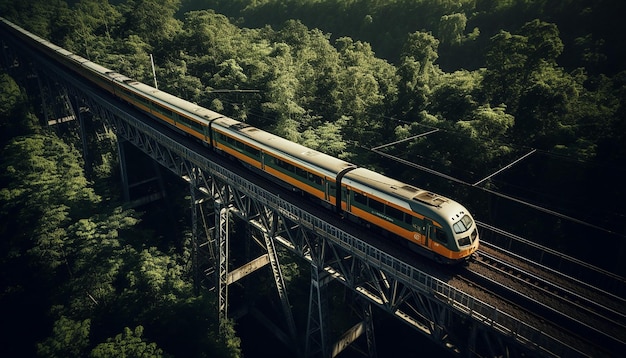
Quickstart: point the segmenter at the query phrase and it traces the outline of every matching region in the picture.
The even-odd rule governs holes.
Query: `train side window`
[[[409,214],[405,213],[404,218],[404,222],[407,224],[411,225],[412,223],[412,216]]]
[[[308,173],[309,179],[308,177],[309,181],[310,181],[318,185],[323,185],[323,179],[320,177],[314,174],[310,173]]]
[[[260,155],[260,151],[257,149],[247,145],[245,145],[245,151],[256,157],[258,157]]]
[[[173,117],[173,113],[172,111],[162,107],[158,105],[155,106],[155,107],[157,111],[164,115],[168,116],[169,117]]]
[[[137,95],[136,96],[133,92],[133,97],[137,100],[143,103],[144,104],[148,104],[148,102],[144,97]]]
[[[277,158],[274,158],[274,163],[275,161],[276,165],[288,171],[293,172],[295,171],[295,166],[291,164]]]
[[[202,127],[201,123],[194,121],[192,121],[192,127],[196,130],[202,132]],[[172,113],[171,111],[170,113]]]
[[[384,212],[384,207],[385,205],[381,202],[371,198],[369,200],[369,204],[370,208],[382,213]]]
[[[360,194],[356,192],[353,192],[354,201],[358,203],[366,206],[367,204],[367,197],[364,195]]]
[[[438,241],[443,243],[447,243],[447,237],[446,232],[438,228],[435,228],[434,230],[435,232],[434,239]]]
[[[295,167],[295,170],[296,174],[302,178],[306,179],[308,178],[307,171],[304,170],[298,167]]]
[[[179,119],[179,121],[187,126],[190,126],[190,120],[187,118],[183,116],[180,116]]]
[[[404,213],[401,211],[395,208],[388,206],[386,206],[385,209],[385,214],[395,219],[396,220],[402,221]]]

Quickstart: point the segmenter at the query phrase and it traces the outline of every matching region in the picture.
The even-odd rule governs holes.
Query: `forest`
[[[303,144],[463,202],[483,221],[624,276],[626,271],[619,263],[626,256],[626,165],[626,47],[624,42],[626,2],[606,0],[37,0],[24,1],[0,0],[0,16],[95,62],[142,81],[216,111]],[[58,132],[43,125],[40,109],[3,67],[0,79],[0,312],[3,318],[0,356],[72,357],[76,356],[235,357],[244,355],[234,324],[229,325],[224,336],[218,334],[214,296],[194,292],[189,267],[189,218],[182,209],[147,211],[127,209],[121,199],[116,149],[110,140],[99,143],[93,167],[85,168],[76,134]],[[159,230],[156,225],[164,216],[175,230]],[[183,194],[168,206],[188,207]],[[389,159],[390,155],[418,165],[412,166]],[[156,80],[152,73],[150,56],[154,58]],[[532,151],[528,158],[510,165]]]

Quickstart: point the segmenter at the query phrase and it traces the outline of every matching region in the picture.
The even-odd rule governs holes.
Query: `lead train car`
[[[198,139],[214,150],[237,159],[247,167],[268,177],[293,190],[297,190],[317,200],[327,207],[343,214],[353,221],[381,229],[384,236],[402,238],[412,249],[437,261],[452,263],[466,260],[478,249],[479,237],[476,224],[468,210],[454,200],[415,187],[353,164],[311,149],[181,99],[115,72],[72,53],[22,29],[0,17],[1,26],[31,46],[99,87],[120,98],[156,119],[165,122],[183,132]]]

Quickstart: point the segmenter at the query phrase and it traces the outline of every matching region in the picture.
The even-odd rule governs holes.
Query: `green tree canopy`
[[[443,15],[440,20],[438,31],[438,37],[442,44],[457,45],[461,43],[464,37],[464,33],[467,23],[467,16],[463,13],[455,13],[448,15]]]
[[[47,338],[41,343],[37,344],[37,352],[39,356],[47,358],[66,357],[79,357],[86,356],[88,352],[91,323],[89,319],[81,321],[75,321],[62,315],[54,324],[51,336]]]
[[[107,339],[107,342],[99,344],[90,352],[89,357],[94,358],[107,358],[113,356],[123,358],[163,358],[169,356],[153,342],[148,342],[144,340],[143,335],[144,330],[142,326],[138,326],[133,330],[125,326],[123,332],[112,338]]]
[[[127,0],[118,6],[124,18],[124,22],[121,26],[123,37],[127,37],[132,35],[136,35],[151,45],[154,46],[172,39],[180,28],[180,24],[174,15],[178,10],[180,6],[181,0]]]

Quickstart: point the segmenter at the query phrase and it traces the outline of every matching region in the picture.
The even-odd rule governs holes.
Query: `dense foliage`
[[[262,26],[256,29],[239,27],[224,16],[209,10],[180,13],[180,0],[128,1],[115,5],[106,2],[83,0],[70,7],[62,1],[43,3],[35,7],[23,3],[4,5],[7,16],[55,42],[97,62],[148,83],[152,83],[149,55],[154,54],[160,88],[311,146],[330,149],[331,154],[347,156],[349,143],[372,147],[398,135],[412,135],[431,125],[457,133],[469,134],[470,147],[482,148],[487,157],[496,158],[512,149],[498,143],[528,146],[589,159],[600,154],[614,160],[625,155],[618,144],[623,137],[620,96],[623,91],[623,62],[615,62],[623,50],[613,42],[617,35],[586,19],[602,18],[611,7],[617,12],[621,5],[605,2],[561,1],[556,4],[525,0],[504,2],[476,1],[218,1],[213,6],[241,17],[240,23]],[[475,151],[462,158],[466,171],[473,172],[489,163]],[[574,17],[591,24],[566,34],[567,46],[557,23],[544,20],[555,19],[570,27]],[[373,33],[388,39],[376,41],[354,22],[368,21]],[[389,43],[397,54],[377,56],[386,52],[370,44]],[[307,27],[304,23],[333,30],[333,35]],[[451,154],[437,153],[440,163],[451,161]],[[204,6],[203,2],[186,2],[188,8]],[[467,57],[474,57],[475,64],[466,67]],[[418,146],[410,153],[424,152],[424,146]],[[453,56],[469,51],[477,56]],[[446,62],[446,71],[438,63]],[[449,150],[456,155],[463,150]]]
[[[0,1],[1,15],[89,59],[147,83],[153,83],[150,55],[154,56],[158,88],[322,151],[380,170],[420,186],[454,197],[463,197],[479,217],[572,254],[577,247],[584,247],[589,237],[604,237],[604,243],[614,247],[612,259],[624,256],[625,172],[626,94],[626,47],[623,42],[623,1],[549,0],[222,0],[212,1],[148,0],[4,1]],[[37,351],[45,356],[81,354],[103,355],[125,342],[154,356],[177,353],[167,343],[154,338],[156,318],[164,312],[204,305],[205,297],[193,297],[181,276],[180,258],[132,242],[135,213],[101,205],[101,199],[82,175],[76,152],[47,133],[28,134],[36,130],[36,120],[9,121],[26,112],[20,89],[5,75],[0,80],[0,134],[6,146],[2,153],[2,225],[0,234],[11,233],[3,243],[2,278],[11,284],[11,268],[26,263],[34,265],[28,286],[10,285],[2,299],[11,300],[43,287],[50,296],[51,314],[51,336],[40,343]],[[541,155],[523,166],[486,181],[482,185],[566,214],[544,220],[494,198],[406,166],[384,160],[369,148],[407,139],[432,130],[439,132],[384,148],[386,152],[472,184],[536,148]],[[124,310],[143,299],[150,300],[129,318]],[[590,223],[585,230],[568,224],[569,215]],[[183,329],[171,316],[162,319]],[[612,198],[598,207],[598,197]],[[102,263],[97,267],[85,265],[95,259]],[[117,324],[103,325],[105,315]],[[75,336],[65,345],[69,332]]]
[[[111,172],[106,170],[95,172],[96,183],[86,180],[80,153],[50,129],[41,129],[32,115],[27,100],[11,77],[0,73],[3,104],[0,120],[2,128],[0,171],[0,308],[2,335],[1,356],[80,357],[99,357],[240,356],[239,341],[230,325],[225,325],[224,336],[218,334],[217,312],[212,298],[205,294],[195,295],[190,277],[188,250],[176,249],[182,245],[176,238],[154,235],[151,227],[141,225],[141,214],[123,208],[114,198],[101,196],[94,188],[109,186],[111,179],[97,174]],[[179,241],[186,237],[180,232]]]

